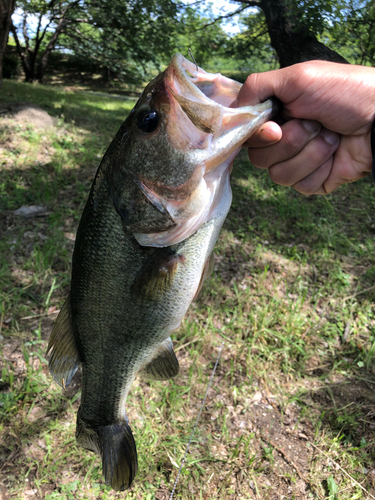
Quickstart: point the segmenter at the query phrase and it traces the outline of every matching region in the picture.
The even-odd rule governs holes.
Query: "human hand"
[[[283,117],[286,121],[281,127],[274,122],[267,122],[253,135],[245,145],[249,148],[249,158],[256,167],[267,169],[272,180],[281,185],[292,186],[298,191],[305,194],[325,194],[333,191],[344,183],[356,181],[371,172],[372,160],[370,140],[372,123],[375,116],[375,68],[333,63],[322,61],[311,61],[274,71],[250,75],[241,89],[233,106],[253,105],[263,101],[268,97],[275,96],[283,102]]]

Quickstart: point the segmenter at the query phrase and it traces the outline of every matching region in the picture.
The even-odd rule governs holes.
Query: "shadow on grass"
[[[370,442],[374,421],[372,410],[375,378],[370,368],[374,360],[373,342],[374,319],[370,310],[374,298],[375,260],[373,249],[374,226],[372,220],[374,186],[366,179],[354,185],[344,187],[329,197],[304,197],[292,190],[272,185],[265,172],[252,170],[246,161],[238,161],[232,179],[234,201],[217,249],[216,275],[196,301],[194,323],[214,334],[223,335],[237,346],[229,363],[234,363],[223,375],[222,390],[228,407],[232,397],[232,386],[241,385],[247,389],[248,381],[271,374],[278,377],[279,387],[289,391],[288,378],[295,377],[293,383],[304,386],[286,404],[296,401],[302,413],[315,410],[314,429],[323,429],[360,448]],[[82,159],[81,167],[64,168],[61,158],[2,171],[1,226],[7,237],[6,245],[1,247],[1,256],[11,262],[4,282],[7,296],[17,297],[5,303],[9,307],[4,314],[3,334],[8,339],[21,329],[26,337],[38,324],[37,314],[44,314],[50,296],[59,307],[65,294],[55,290],[53,278],[57,277],[67,290],[72,240],[68,247],[66,233],[75,233],[99,159],[94,161],[96,140],[106,148],[123,120],[123,110],[104,109],[85,101],[82,96],[28,86],[21,88],[23,97],[39,104],[57,118],[64,114],[64,122],[73,121],[92,133],[82,144],[83,150],[91,149],[91,153]],[[44,219],[19,219],[11,213],[20,205],[44,204],[51,213]],[[64,399],[53,403],[44,402],[46,413],[63,422]],[[66,140],[60,145],[66,160],[78,165],[76,145]],[[49,429],[48,421],[22,429],[26,438],[31,440]],[[6,98],[10,103],[20,95],[8,88]],[[21,316],[36,316],[32,323],[17,322]],[[14,322],[14,330],[8,335],[8,318]],[[195,360],[201,370],[206,361]],[[258,412],[260,426],[265,409]],[[285,444],[290,443],[285,432]]]
[[[232,178],[233,200],[231,211],[223,227],[239,239],[239,246],[247,245],[255,249],[260,246],[298,264],[310,266],[310,278],[319,282],[336,282],[337,286],[343,288],[348,287],[352,276],[357,280],[357,292],[372,286],[375,281],[375,254],[373,244],[375,229],[373,214],[375,206],[375,184],[370,176],[354,184],[342,186],[339,190],[328,196],[304,196],[292,189],[275,185],[268,177],[268,173],[254,168],[245,157],[244,151],[235,166]],[[358,300],[375,299],[374,291],[369,290],[366,296],[358,295]]]
[[[3,170],[1,177],[1,189],[0,210],[9,212],[17,209],[24,205],[38,205],[45,206],[51,209],[65,210],[75,208],[77,211],[85,201],[85,197],[87,197],[94,175],[95,170],[87,171],[79,169],[71,169],[57,172],[53,163],[43,164],[31,165],[29,169],[20,169],[16,168],[9,170]]]
[[[326,433],[329,428],[329,434],[346,446],[361,448],[369,445],[373,446],[373,437],[375,425],[375,377],[373,368],[374,352],[367,352],[354,340],[337,346],[336,351],[322,359],[316,357],[308,361],[314,361],[295,368],[299,375],[304,381],[304,389],[290,400],[297,402],[304,413],[315,412],[315,428]],[[369,449],[370,456],[375,460],[375,453]],[[363,359],[367,360],[367,367]]]
[[[73,123],[82,128],[94,133],[102,132],[115,135],[117,130],[135,104],[135,100],[124,101],[120,102],[101,95],[75,93],[67,92],[46,86],[35,85],[7,80],[4,80],[3,87],[0,97],[0,105],[8,107],[15,103],[30,103],[38,105],[56,119],[62,119],[67,123]]]

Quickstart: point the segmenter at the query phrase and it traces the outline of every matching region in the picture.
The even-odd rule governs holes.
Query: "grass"
[[[265,173],[251,168],[244,154],[237,161],[232,180],[234,201],[215,251],[215,270],[177,332],[173,336],[182,374],[169,382],[148,382],[137,378],[126,406],[139,453],[139,473],[127,497],[131,499],[168,499],[222,341],[225,347],[175,494],[175,499],[270,499],[283,498],[350,499],[375,497],[374,409],[375,367],[375,319],[373,310],[375,273],[373,238],[374,185],[369,177],[326,197],[307,197],[272,184]],[[56,118],[56,125],[47,131],[3,117],[0,122],[0,320],[0,491],[15,499],[105,499],[124,498],[103,484],[100,459],[75,444],[75,418],[80,399],[78,382],[64,393],[51,381],[44,353],[53,322],[69,289],[70,263],[76,229],[98,162],[133,102],[67,92],[49,87],[6,81],[0,99],[0,105],[29,101],[40,105]],[[23,205],[46,206],[45,215],[28,219],[14,216],[13,211]]]

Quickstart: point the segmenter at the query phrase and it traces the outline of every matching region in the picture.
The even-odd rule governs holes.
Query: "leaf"
[[[338,487],[332,475],[330,475],[327,479],[327,483],[328,489],[330,496],[330,500],[336,500],[336,495],[338,492]]]

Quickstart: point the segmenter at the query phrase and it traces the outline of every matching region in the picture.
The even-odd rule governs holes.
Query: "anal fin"
[[[71,298],[69,294],[57,318],[52,332],[49,341],[46,354],[50,356],[49,363],[49,368],[54,380],[65,389],[70,383],[79,365],[80,360],[72,330],[71,309],[70,302]]]
[[[179,364],[176,356],[173,349],[173,345],[172,341],[169,337],[160,345],[156,355],[146,366],[143,370],[142,373],[146,378],[156,380],[167,380],[176,376],[179,372]]]

